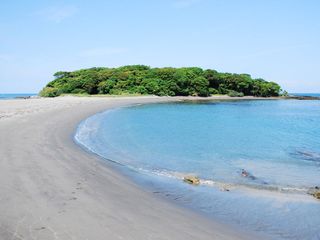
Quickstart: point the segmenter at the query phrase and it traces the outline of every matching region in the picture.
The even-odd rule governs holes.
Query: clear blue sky
[[[175,66],[199,66],[225,72],[248,73],[255,77],[260,77],[280,83],[283,88],[291,92],[320,92],[320,78],[317,73],[320,68],[320,1],[316,0],[89,0],[66,1],[58,0],[47,1],[43,0],[2,0],[0,4],[0,92],[37,92],[49,81],[53,79],[52,74],[60,70],[73,70],[98,66],[106,66],[111,67],[132,64],[144,64],[154,67]]]

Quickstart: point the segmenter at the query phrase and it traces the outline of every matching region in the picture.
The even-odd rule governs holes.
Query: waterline
[[[320,223],[318,212],[320,208],[319,202],[306,194],[309,188],[318,184],[319,164],[317,160],[318,134],[317,122],[319,111],[319,103],[315,101],[306,102],[290,100],[288,101],[251,101],[189,104],[185,103],[175,104],[157,104],[118,109],[95,115],[81,123],[75,137],[77,141],[88,149],[103,157],[119,163],[141,176],[158,192],[178,202],[226,222],[241,226],[246,229],[266,233],[274,239],[314,239],[317,235],[317,227]],[[185,175],[195,175],[200,177],[200,186],[190,186],[182,182]],[[251,178],[241,176],[242,168],[250,173]],[[302,225],[297,221],[302,217],[308,217],[307,221]],[[249,139],[243,132],[250,135]]]

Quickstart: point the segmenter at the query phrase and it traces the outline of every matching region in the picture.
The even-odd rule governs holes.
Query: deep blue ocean
[[[91,151],[105,158],[120,163],[142,178],[141,182],[146,183],[157,193],[225,223],[277,239],[320,239],[320,202],[307,194],[310,188],[320,185],[320,101],[282,100],[242,100],[236,101],[202,102],[184,102],[141,105],[111,110],[92,116],[81,123],[75,136],[76,141]],[[185,175],[195,175],[201,179],[201,186],[192,186],[182,182]]]
[[[38,94],[32,93],[19,93],[3,94],[0,93],[0,100],[9,99],[13,99],[21,97],[24,97],[35,96]]]

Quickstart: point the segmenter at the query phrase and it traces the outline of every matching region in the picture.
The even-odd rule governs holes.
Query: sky
[[[316,74],[320,67],[320,1],[316,0],[89,0],[0,0],[0,93],[38,93],[44,85],[53,79],[53,74],[58,71],[69,71],[93,67],[114,67],[133,64],[142,64],[154,67],[183,67],[194,66],[213,69],[223,72],[245,73],[279,83],[288,92],[320,92],[320,76]]]

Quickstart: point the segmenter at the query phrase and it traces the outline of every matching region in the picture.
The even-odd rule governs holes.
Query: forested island
[[[55,79],[47,84],[45,88],[40,92],[40,96],[47,97],[55,97],[64,94],[108,94],[112,95],[131,94],[136,94],[166,96],[202,96],[204,97],[216,94],[226,94],[230,96],[256,96],[263,97],[280,96],[282,89],[276,82],[269,82],[260,78],[254,79],[248,74],[221,73],[210,69],[204,70],[197,67],[193,67],[173,68],[169,67],[161,68],[152,68],[148,66],[140,65],[132,65],[115,68],[107,68],[103,67],[77,70],[72,72],[60,71],[54,74]]]

